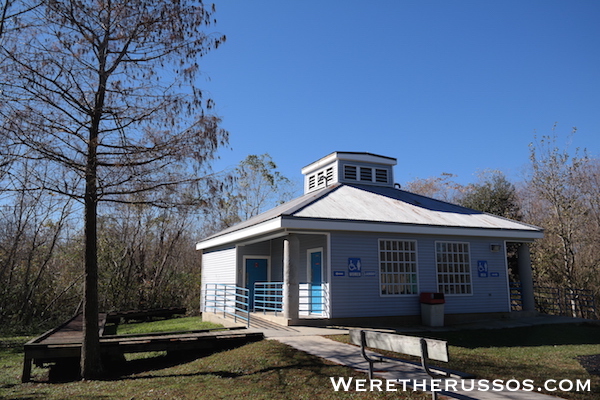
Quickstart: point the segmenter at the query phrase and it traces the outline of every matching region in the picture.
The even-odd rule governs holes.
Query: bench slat
[[[374,348],[421,357],[421,346],[420,342],[421,338],[391,333],[371,331],[365,331],[366,347]],[[428,359],[446,362],[449,361],[447,342],[445,341],[433,339],[425,339],[427,346]],[[351,343],[361,346],[361,330],[357,329],[351,329],[350,333]]]

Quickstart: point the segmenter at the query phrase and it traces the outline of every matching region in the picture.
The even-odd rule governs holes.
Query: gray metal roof
[[[227,229],[203,240],[204,241],[236,232],[279,218],[287,220],[303,221],[303,227],[311,226],[311,221],[314,221],[314,229],[322,229],[324,221],[363,223],[435,228],[467,228],[471,230],[490,230],[497,231],[499,237],[503,237],[502,232],[510,232],[510,237],[518,237],[521,231],[524,238],[535,238],[544,236],[541,228],[516,221],[466,208],[394,188],[376,186],[341,184],[335,184],[323,189],[312,192]]]

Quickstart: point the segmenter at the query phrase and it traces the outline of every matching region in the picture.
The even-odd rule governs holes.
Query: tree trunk
[[[84,291],[83,332],[83,341],[81,355],[81,374],[83,379],[90,380],[99,378],[102,372],[100,354],[99,331],[98,271],[97,248],[97,184],[96,180],[97,162],[96,149],[97,137],[90,133],[90,152],[86,174],[85,211],[85,268]]]
[[[97,219],[98,191],[98,150],[100,123],[103,112],[106,89],[106,84],[108,76],[105,72],[105,67],[107,43],[106,37],[100,48],[100,66],[99,83],[95,98],[95,103],[90,124],[85,178],[86,184],[84,199],[85,211],[85,264],[83,328],[83,341],[81,355],[81,374],[83,379],[92,380],[100,378],[102,374],[102,369],[99,338],[99,298],[98,294]]]

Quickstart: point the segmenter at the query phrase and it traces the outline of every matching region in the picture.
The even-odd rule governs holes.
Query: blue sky
[[[574,126],[579,128],[572,145],[587,148],[592,155],[600,155],[600,2],[593,0],[412,1],[398,0],[355,1],[313,0],[215,0],[218,24],[212,30],[227,35],[226,44],[202,58],[203,86],[216,102],[216,111],[223,119],[223,127],[229,131],[231,149],[222,149],[216,170],[233,166],[250,154],[269,153],[287,178],[300,180],[300,168],[334,151],[364,151],[398,158],[394,177],[399,183],[453,172],[461,183],[476,182],[475,173],[487,169],[501,169],[511,180],[519,180],[528,162],[528,144],[538,135],[551,134],[555,122],[562,141]]]

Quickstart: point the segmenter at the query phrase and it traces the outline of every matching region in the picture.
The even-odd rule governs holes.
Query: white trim
[[[339,152],[334,152],[302,168],[300,172],[304,175],[309,174],[316,170],[325,166],[337,160],[341,160],[357,162],[361,162],[386,165],[391,166],[397,165],[397,159],[395,158],[384,156],[369,153]]]
[[[543,238],[543,232],[536,230],[517,230],[505,229],[450,226],[440,226],[393,223],[381,223],[365,221],[322,220],[293,218],[282,218],[281,222],[282,228],[293,229],[309,229],[333,231],[347,231],[380,233],[423,234],[433,235],[454,236],[492,237],[496,238],[517,239],[518,242],[529,241],[533,241],[533,239]]]
[[[332,271],[331,262],[331,234],[328,232],[326,235],[326,249],[327,261],[326,265],[327,269],[326,275],[327,287],[328,290],[327,295],[327,305],[326,309],[328,318],[333,318],[332,301],[333,295],[332,293],[334,289],[333,286],[333,280],[331,275]]]
[[[196,250],[201,250],[249,239],[256,236],[270,233],[282,228],[289,229],[332,231],[345,231],[423,235],[462,236],[485,237],[492,237],[500,239],[513,239],[519,242],[531,242],[535,239],[544,238],[543,232],[534,228],[521,230],[517,229],[507,229],[449,226],[425,225],[361,221],[324,220],[305,218],[285,218],[280,216],[270,220],[245,228],[200,242],[196,244]]]
[[[310,255],[313,253],[320,252],[321,254],[321,283],[325,283],[325,271],[326,273],[323,263],[324,265],[324,252],[323,247],[316,247],[318,248],[314,248],[308,249],[306,250],[307,260],[306,259],[307,265],[307,275],[306,273],[308,283],[312,283],[311,270],[311,259]]]
[[[253,237],[258,235],[270,233],[282,227],[281,223],[282,217],[276,217],[276,218],[245,228],[200,242],[196,244],[196,250],[200,250],[215,247]]]
[[[504,255],[503,260],[504,258],[504,265],[505,281],[507,297],[508,307],[508,312],[512,312],[511,292],[510,283],[510,278],[508,268],[508,256],[507,241],[503,242]]]
[[[418,241],[414,239],[394,238],[379,238],[378,241],[377,251],[378,255],[379,283],[379,297],[384,298],[395,297],[399,297],[404,298],[412,296],[419,296],[420,288],[419,269],[419,256]],[[383,241],[408,242],[414,243],[415,265],[416,269],[415,273],[416,277],[416,282],[415,284],[417,288],[416,293],[402,294],[382,294],[382,277],[381,242]],[[397,284],[400,285],[409,286],[406,284]]]
[[[468,246],[468,251],[469,283],[470,293],[448,293],[442,292],[445,296],[452,297],[468,297],[474,295],[474,286],[473,263],[471,253],[471,243],[466,241],[454,240],[437,240],[434,242],[435,260],[436,288],[436,291],[439,291],[440,282],[439,281],[438,263],[437,259],[438,253],[438,243],[453,244],[463,244]],[[456,286],[456,283],[451,284]]]
[[[248,239],[250,240],[242,241],[238,242],[237,245],[242,247],[258,243],[266,242],[275,239],[287,236],[290,232],[286,231],[281,231],[265,236],[261,236],[250,238]]]

